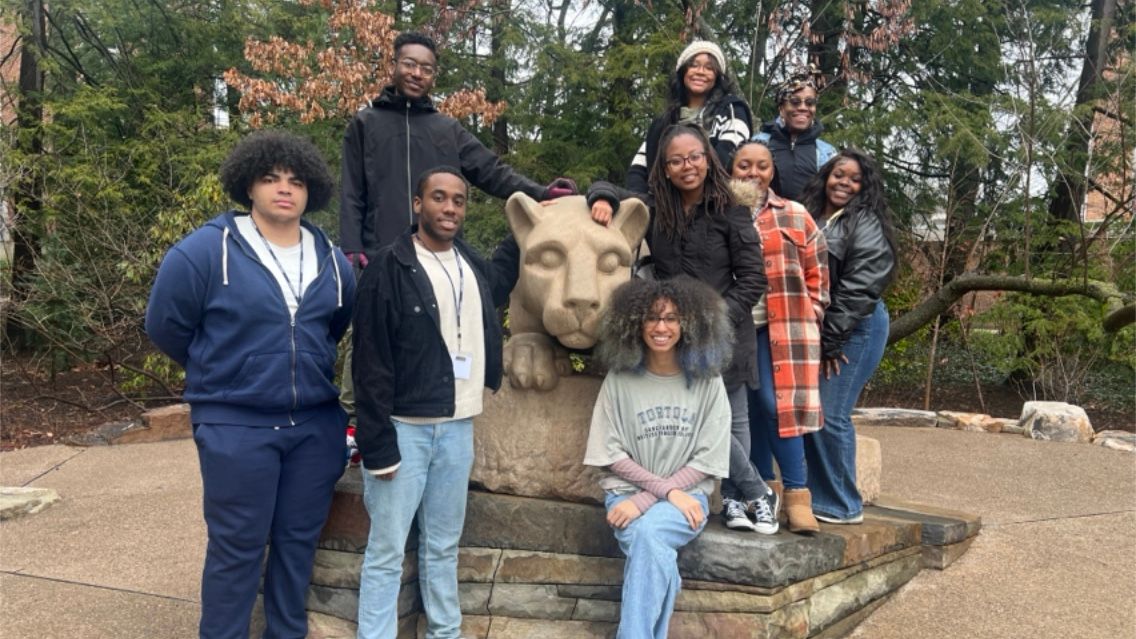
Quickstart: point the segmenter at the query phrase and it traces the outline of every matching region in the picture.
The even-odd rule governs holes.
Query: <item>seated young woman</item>
[[[653,276],[661,281],[685,274],[706,283],[725,299],[733,330],[732,363],[722,372],[731,408],[731,450],[729,478],[722,483],[723,517],[728,528],[770,534],[777,533],[779,503],[750,460],[750,429],[746,390],[757,388],[756,341],[751,311],[766,287],[760,245],[749,208],[736,204],[730,190],[729,179],[705,133],[698,127],[676,125],[666,129],[660,140],[660,151],[651,170],[648,194],[633,194],[602,181],[594,182],[587,194],[594,221],[607,225],[618,210],[621,200],[633,195],[647,200],[652,218],[645,238],[653,261]]]
[[[618,639],[665,638],[681,580],[677,565],[677,550],[694,539],[706,525],[709,495],[714,489],[714,479],[727,476],[729,468],[731,411],[721,373],[731,354],[732,329],[723,300],[708,286],[686,276],[662,281],[635,279],[615,289],[603,322],[597,356],[609,368],[594,409],[584,463],[606,470],[599,483],[606,493],[607,519],[626,558]]]

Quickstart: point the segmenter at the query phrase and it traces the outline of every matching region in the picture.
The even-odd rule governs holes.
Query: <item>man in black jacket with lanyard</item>
[[[398,623],[398,603],[405,546],[412,521],[418,518],[418,580],[428,622],[427,637],[458,637],[462,620],[457,585],[458,542],[464,525],[467,488],[473,460],[473,417],[481,413],[484,388],[499,389],[502,376],[502,333],[494,308],[506,302],[519,274],[519,247],[510,235],[487,263],[457,237],[464,219],[468,187],[457,168],[441,166],[423,172],[413,204],[420,221],[377,254],[362,276],[354,321],[354,347],[358,355],[353,372],[357,390],[358,425],[357,440],[363,463],[364,503],[372,520],[360,583],[358,636],[362,639],[395,639]]]

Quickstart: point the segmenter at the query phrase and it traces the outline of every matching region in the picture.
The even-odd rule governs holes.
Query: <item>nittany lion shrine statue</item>
[[[636,198],[621,202],[618,215],[607,228],[591,221],[584,196],[566,197],[542,204],[519,192],[506,203],[506,216],[521,250],[520,278],[511,296],[509,310],[510,338],[505,346],[504,359],[505,370],[513,388],[549,390],[556,386],[560,378],[571,373],[567,349],[588,349],[596,344],[600,317],[613,290],[629,279],[634,255],[646,232],[649,216],[646,206]]]
[[[582,464],[593,407],[602,381],[597,375],[571,374],[567,353],[595,345],[600,317],[613,289],[630,278],[633,256],[649,225],[649,212],[640,200],[624,200],[610,227],[594,224],[584,197],[567,197],[543,204],[517,193],[506,202],[506,216],[521,249],[520,279],[511,297],[505,364],[509,380],[499,392],[486,394],[483,414],[474,420],[475,453],[464,532],[460,544],[459,576],[464,636],[482,639],[579,639],[615,637],[624,559],[606,522],[596,472]],[[880,509],[887,516],[869,515],[862,526],[830,526],[810,537],[783,532],[772,536],[726,531],[714,512],[705,531],[680,553],[679,563],[684,582],[670,626],[670,639],[839,637],[868,609],[932,562],[925,547],[930,540],[943,550],[933,558],[958,556],[978,527],[941,511],[931,518],[899,507]],[[312,622],[310,637],[352,637],[357,610],[359,574],[370,522],[363,503],[359,469],[349,469],[340,481],[317,556],[308,603]],[[417,587],[417,534],[410,535],[399,602],[399,639],[422,636],[426,624]],[[875,440],[859,439],[860,488],[869,501],[878,495],[879,448]]]

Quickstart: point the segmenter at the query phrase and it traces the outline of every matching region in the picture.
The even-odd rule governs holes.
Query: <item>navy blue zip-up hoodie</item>
[[[248,214],[229,211],[216,217],[178,242],[164,257],[151,292],[145,320],[146,332],[155,345],[187,370],[183,399],[191,405],[191,422],[253,426],[295,425],[338,408],[338,390],[333,382],[338,343],[350,323],[355,295],[354,273],[345,257],[316,226],[300,221],[314,235],[319,272],[305,292],[293,320],[279,284],[235,226],[235,216]]]

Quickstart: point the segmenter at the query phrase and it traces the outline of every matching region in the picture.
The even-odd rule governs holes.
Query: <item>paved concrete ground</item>
[[[1136,637],[1136,455],[1085,444],[1037,442],[1018,436],[940,430],[942,429],[862,428],[861,433],[880,439],[883,451],[882,492],[913,501],[981,514],[984,528],[967,553],[946,571],[922,571],[852,633],[855,639],[1052,638],[1118,639]]]
[[[1136,455],[1086,445],[1033,442],[1021,437],[925,429],[873,428],[863,432],[881,441],[884,459],[883,492],[898,498],[982,514],[985,528],[968,553],[945,572],[924,571],[879,609],[853,635],[859,639],[1136,638]],[[195,636],[199,574],[206,537],[200,513],[200,483],[192,441],[77,449],[52,446],[0,454],[0,485],[54,487],[64,499],[37,515],[0,523],[0,638],[66,638],[160,639]]]

